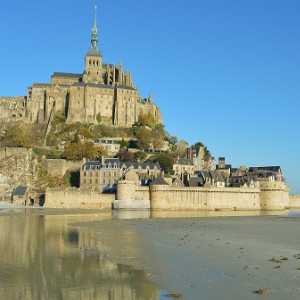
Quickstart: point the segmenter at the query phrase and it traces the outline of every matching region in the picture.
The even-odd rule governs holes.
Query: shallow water
[[[106,254],[109,250],[106,245],[102,243],[96,232],[86,228],[73,226],[68,224],[79,222],[89,222],[102,219],[111,219],[111,213],[104,214],[64,215],[45,215],[43,210],[28,210],[2,213],[0,217],[0,257],[1,261],[0,278],[0,299],[72,299],[102,299],[117,300],[121,299],[144,300],[168,299],[165,292],[149,281],[143,271],[136,270],[126,265],[117,264],[106,259]]]

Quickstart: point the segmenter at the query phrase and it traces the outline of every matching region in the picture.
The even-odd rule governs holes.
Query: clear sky
[[[35,0],[16,0],[12,1],[1,1],[0,8],[1,55],[0,96],[26,95],[26,88],[34,82],[50,82],[51,74],[55,71],[77,73],[83,72],[84,58],[89,46],[94,12],[94,5],[98,5],[98,22],[99,44],[105,63],[117,64],[122,60],[123,67],[132,73],[134,83],[138,86],[142,97],[147,97],[151,91],[154,102],[161,108],[166,130],[172,134],[192,144],[201,140],[217,160],[220,155],[226,157],[226,162],[236,167],[243,165],[247,166],[280,165],[292,193],[300,193],[300,11],[300,0],[154,0],[150,1],[132,0],[53,0],[49,1]]]

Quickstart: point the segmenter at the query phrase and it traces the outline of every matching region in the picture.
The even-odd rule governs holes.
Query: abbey
[[[0,97],[0,121],[4,122],[19,121],[23,121],[29,123],[48,123],[56,115],[64,115],[68,123],[80,122],[85,123],[97,123],[101,119],[102,124],[118,126],[119,127],[129,127],[138,121],[140,115],[151,115],[157,124],[162,124],[161,112],[153,102],[150,94],[148,98],[141,98],[137,89],[133,84],[131,73],[124,72],[121,62],[118,66],[111,64],[104,64],[102,56],[98,46],[98,34],[96,16],[96,9],[95,16],[94,25],[92,29],[91,42],[89,49],[85,57],[85,66],[83,74],[66,73],[56,72],[52,75],[50,84],[39,83],[35,83],[29,88],[25,97]]]

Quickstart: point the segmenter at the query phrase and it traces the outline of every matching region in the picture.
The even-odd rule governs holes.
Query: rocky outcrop
[[[11,200],[12,192],[15,187],[19,185],[25,185],[30,188],[34,188],[34,182],[37,180],[38,172],[35,171],[39,168],[39,163],[37,158],[31,149],[20,148],[16,148],[15,150],[5,148],[7,149],[1,149],[1,152],[6,154],[1,156],[0,163],[0,200]]]

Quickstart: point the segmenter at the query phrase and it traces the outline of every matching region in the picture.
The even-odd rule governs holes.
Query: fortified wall
[[[148,191],[148,195],[144,190],[142,194],[140,188],[132,182],[124,180],[118,183],[116,203],[115,208],[124,209],[135,209],[143,207],[153,210],[283,210],[290,207],[288,190],[284,182],[265,182],[261,183],[260,188],[237,188],[227,187],[223,188],[217,187],[201,187],[197,188],[185,187],[175,187],[168,185],[151,185]]]
[[[295,208],[300,209],[300,195],[289,195],[290,207],[291,208]]]
[[[261,181],[260,184],[260,197],[261,209],[264,210],[283,210],[286,208],[290,208],[289,190],[286,185],[283,181],[277,181],[273,182],[265,181]]]
[[[100,194],[96,191],[90,189],[88,190],[84,189],[72,188],[61,189],[63,188],[47,188],[45,195],[45,200],[44,207],[51,208],[63,208],[67,209],[72,208],[98,209],[107,209],[107,208],[111,209],[115,196],[114,194]]]
[[[259,189],[239,188],[219,188],[215,187],[207,188],[191,188],[187,187],[183,188],[179,188],[167,186],[154,186],[156,185],[150,187],[150,203],[152,210],[231,210],[259,210],[260,206],[259,195],[260,191]]]

